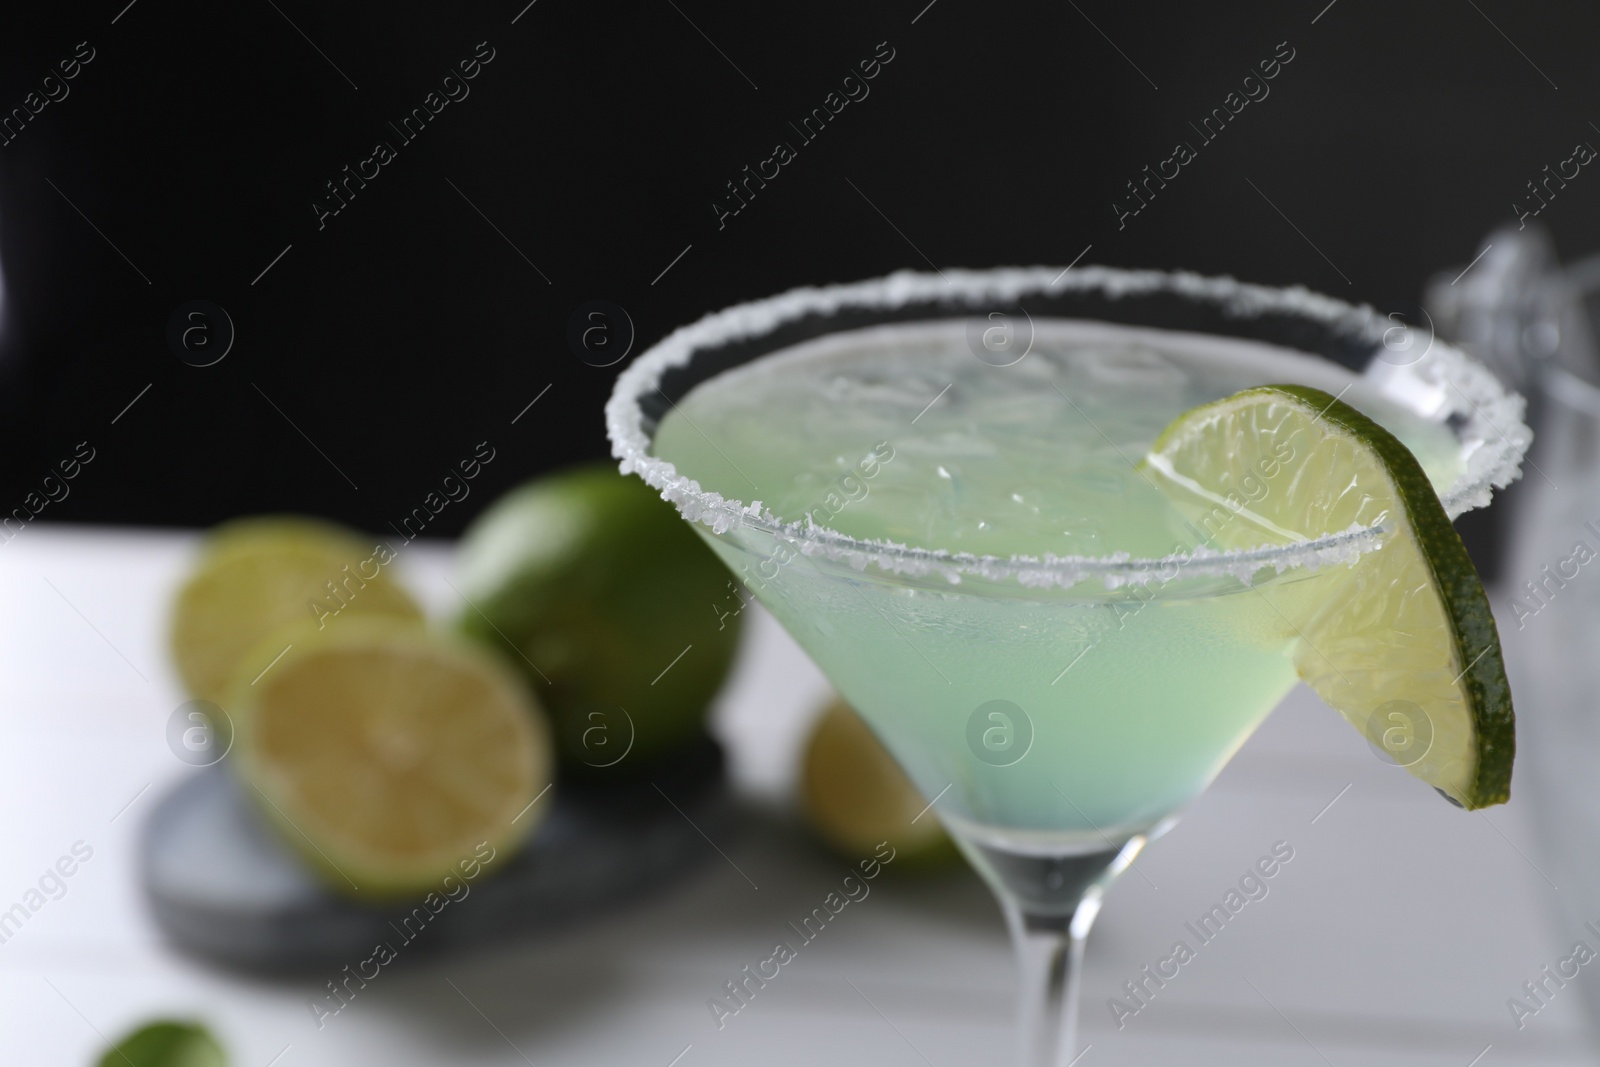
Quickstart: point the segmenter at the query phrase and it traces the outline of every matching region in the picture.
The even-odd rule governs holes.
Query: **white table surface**
[[[605,919],[464,958],[389,968],[320,1031],[306,1005],[321,980],[265,981],[222,972],[166,948],[145,911],[134,879],[137,831],[154,798],[193,772],[167,750],[164,725],[182,698],[163,646],[166,604],[194,539],[186,534],[35,527],[0,549],[0,702],[7,728],[0,746],[0,909],[8,907],[80,839],[94,854],[0,951],[0,1063],[90,1065],[111,1037],[153,1014],[202,1017],[223,1037],[237,1067],[385,1064],[623,1065],[858,1064],[948,1067],[1009,1062],[1015,981],[1001,920],[985,889],[969,871],[931,879],[881,877],[719,1032],[705,1002],[746,963],[754,963],[839,881],[843,866],[811,846],[785,813],[796,747],[827,688],[820,674],[767,615],[754,614],[737,672],[716,713],[747,803],[743,829],[690,878],[659,897]],[[1565,956],[1576,933],[1559,929],[1519,803],[1468,816],[1371,754],[1355,733],[1302,688],[1286,701],[1174,830],[1150,849],[1110,894],[1087,953],[1081,1067],[1141,1064],[1453,1067],[1596,1062],[1578,988],[1569,985],[1519,1033],[1505,1004],[1544,965]],[[1257,857],[1285,839],[1296,858],[1120,1032],[1105,1001],[1167,950]],[[402,568],[432,610],[452,612],[447,550],[414,548]]]

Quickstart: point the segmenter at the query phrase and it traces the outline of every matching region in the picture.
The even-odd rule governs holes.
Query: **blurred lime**
[[[144,1025],[122,1038],[98,1060],[98,1067],[226,1067],[227,1058],[220,1045],[207,1029],[198,1024],[164,1020]]]
[[[388,898],[434,890],[463,863],[513,851],[550,808],[549,799],[533,804],[552,776],[548,728],[525,686],[498,658],[455,636],[433,634],[405,621],[366,616],[320,632],[310,620],[274,634],[268,641],[292,648],[254,683],[241,678],[229,706],[238,709],[238,769],[250,794],[290,844],[337,890],[363,898]]]
[[[393,558],[392,551],[339,526],[312,519],[286,516],[243,519],[219,527],[204,540],[196,566],[177,596],[171,624],[171,644],[180,675],[192,696],[221,704],[240,675],[255,677],[284,646],[265,650],[259,659],[250,658],[266,636],[290,622],[313,618],[322,628],[354,615],[379,615],[421,620],[419,607],[382,566]]]
[[[852,707],[837,698],[823,713],[812,734],[803,757],[801,797],[804,812],[819,837],[852,861],[872,854],[878,844],[887,840],[896,850],[896,863],[912,866],[938,865],[959,855],[926,801]]]
[[[459,555],[462,590],[469,603],[460,620],[462,631],[501,650],[528,678],[554,720],[559,758],[572,769],[643,765],[701,731],[709,704],[724,681],[735,650],[740,619],[739,606],[729,573],[671,506],[646,485],[606,464],[580,467],[527,483],[498,500],[467,531]]]

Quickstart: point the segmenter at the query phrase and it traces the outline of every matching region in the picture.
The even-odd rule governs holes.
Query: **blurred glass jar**
[[[1444,274],[1430,285],[1425,303],[1441,334],[1472,351],[1529,396],[1534,445],[1512,508],[1509,550],[1498,587],[1491,590],[1518,712],[1518,761],[1513,786],[1514,803],[1525,805],[1539,842],[1539,870],[1561,888],[1549,894],[1561,941],[1600,944],[1586,923],[1600,921],[1600,366],[1593,339],[1600,330],[1600,255],[1560,269],[1542,233],[1507,229],[1489,235],[1481,262],[1452,282]],[[1600,1022],[1600,984],[1580,983],[1592,1018]]]

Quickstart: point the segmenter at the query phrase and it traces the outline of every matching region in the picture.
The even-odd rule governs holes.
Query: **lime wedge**
[[[296,517],[263,517],[224,524],[206,538],[196,567],[178,594],[172,616],[170,640],[179,672],[192,696],[221,704],[241,673],[253,679],[284,646],[280,645],[252,660],[251,653],[267,635],[288,623],[311,618],[324,627],[356,615],[386,615],[420,621],[421,610],[384,567],[394,554],[341,527],[316,520]]]
[[[522,681],[493,655],[464,640],[430,633],[410,623],[368,616],[319,632],[312,621],[274,633],[268,643],[291,648],[256,681],[240,679],[229,705],[238,715],[237,769],[248,793],[291,845],[337,890],[367,899],[451,891],[447,876],[471,879],[483,864],[514,851],[551,805],[535,802],[551,780],[551,743],[544,720]]]
[[[1298,674],[1388,757],[1462,807],[1473,809],[1507,801],[1515,746],[1512,702],[1489,600],[1463,545],[1417,459],[1397,438],[1357,410],[1321,390],[1297,385],[1272,385],[1248,390],[1189,411],[1164,430],[1141,465],[1216,549],[1231,550],[1292,543],[1382,523],[1382,544],[1349,563],[1329,565],[1303,579],[1257,585],[1287,622]]]

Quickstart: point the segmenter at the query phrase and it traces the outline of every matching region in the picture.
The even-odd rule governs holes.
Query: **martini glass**
[[[1364,309],[1297,289],[1271,289],[1184,273],[1031,269],[896,275],[853,285],[805,289],[715,313],[661,341],[620,375],[607,409],[608,432],[621,466],[661,491],[811,656],[902,765],[999,900],[1021,961],[1021,1061],[1030,1067],[1062,1067],[1076,1059],[1076,985],[1084,944],[1107,887],[1212,779],[1295,682],[1293,613],[1312,610],[1328,571],[1380,541],[1381,527],[1230,553],[1173,510],[1137,466],[1159,430],[1186,409],[1254,385],[1291,381],[1335,393],[1386,425],[1417,454],[1451,516],[1480,505],[1515,476],[1528,436],[1519,399],[1463,354]]]

